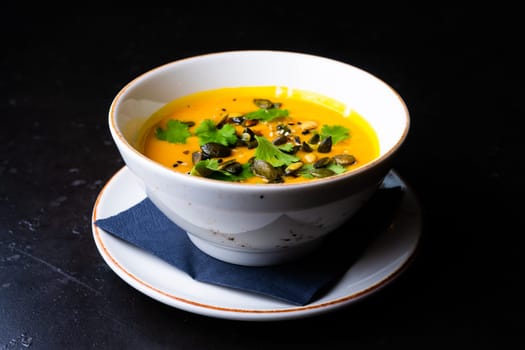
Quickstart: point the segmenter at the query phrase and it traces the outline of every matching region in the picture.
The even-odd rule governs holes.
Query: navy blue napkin
[[[95,225],[109,233],[160,258],[186,273],[194,279],[198,281],[256,293],[276,298],[297,305],[305,305],[320,297],[334,285],[358,258],[371,241],[389,225],[401,199],[403,188],[398,179],[389,174],[379,190],[365,206],[352,218],[340,228],[331,233],[320,248],[306,257],[296,261],[268,267],[246,267],[220,261],[204,253],[194,246],[187,236],[186,232],[173,223],[146,198],[130,208],[110,217],[96,220]],[[351,235],[345,234],[351,229]]]

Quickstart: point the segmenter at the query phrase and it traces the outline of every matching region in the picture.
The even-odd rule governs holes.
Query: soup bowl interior
[[[276,51],[233,51],[209,54],[178,60],[153,69],[141,75],[126,85],[113,100],[109,114],[109,127],[115,143],[125,163],[154,204],[169,218],[186,231],[194,244],[204,252],[220,260],[241,265],[259,266],[283,263],[303,256],[319,246],[325,236],[343,224],[370,198],[392,166],[395,155],[405,139],[409,129],[409,114],[403,100],[390,86],[371,74],[351,65],[326,58],[300,53]],[[339,175],[313,181],[290,184],[242,184],[209,179],[178,173],[149,159],[141,153],[139,143],[144,124],[151,114],[170,101],[197,92],[221,88],[244,86],[279,86],[318,93],[342,102],[348,109],[354,110],[364,117],[377,134],[379,142],[379,157],[359,168]]]

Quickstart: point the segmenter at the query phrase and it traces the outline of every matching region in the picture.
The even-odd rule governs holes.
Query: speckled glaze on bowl
[[[115,143],[125,163],[143,187],[147,195],[164,214],[187,232],[193,243],[204,252],[220,260],[240,265],[259,266],[278,264],[299,258],[315,249],[329,233],[344,223],[369,199],[390,169],[396,154],[407,136],[410,122],[409,113],[403,100],[393,89],[375,76],[351,65],[331,59],[302,53],[254,50],[221,52],[186,58],[157,67],[141,75],[126,85],[113,100],[109,113],[109,127]],[[162,105],[176,98],[199,91],[225,87],[262,85],[282,86],[317,92],[342,102],[365,117],[379,136],[380,156],[365,166],[343,174],[308,182],[292,184],[239,184],[197,177],[175,172],[147,158],[136,149],[141,126],[150,115]]]

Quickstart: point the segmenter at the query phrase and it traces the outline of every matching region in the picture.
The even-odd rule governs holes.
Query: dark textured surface
[[[194,8],[129,11],[118,16],[84,15],[77,9],[74,15],[50,17],[34,11],[5,8],[2,14],[2,54],[0,58],[0,349],[268,349],[277,347],[346,348],[366,344],[403,345],[460,345],[507,344],[523,340],[524,328],[521,280],[524,274],[522,212],[523,180],[523,81],[522,62],[517,51],[522,41],[514,9],[445,7],[370,9],[319,7],[284,8],[265,4],[251,5],[241,14],[233,7],[216,11],[195,3]],[[318,317],[282,322],[241,322],[209,318],[174,309],[143,295],[122,281],[103,261],[93,242],[90,221],[95,198],[104,184],[123,164],[111,140],[107,125],[107,111],[115,94],[132,78],[160,64],[198,54],[233,49],[278,49],[318,54],[350,63],[373,73],[395,88],[405,100],[412,115],[412,129],[395,167],[420,198],[424,213],[423,239],[416,261],[400,278],[380,292],[348,308]]]

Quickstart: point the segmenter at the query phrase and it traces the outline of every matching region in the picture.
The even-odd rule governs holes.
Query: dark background
[[[0,90],[0,349],[264,349],[285,347],[342,348],[369,344],[430,346],[523,344],[524,328],[521,281],[524,275],[522,211],[524,156],[523,60],[518,55],[523,45],[519,12],[500,3],[486,8],[427,3],[422,7],[395,5],[385,9],[374,3],[367,9],[348,2],[343,8],[319,2],[314,6],[261,3],[216,6],[196,2],[176,9],[72,10],[59,16],[28,8],[4,8],[1,21]],[[95,246],[91,230],[91,211],[100,189],[123,164],[108,132],[107,115],[112,99],[125,84],[138,75],[161,64],[198,54],[239,49],[275,49],[317,54],[346,62],[368,71],[390,84],[404,98],[411,114],[411,131],[394,167],[421,199],[424,215],[423,235],[418,257],[404,274],[378,293],[340,311],[316,317],[282,322],[243,322],[209,318],[175,309],[149,298],[125,283],[104,263]]]

